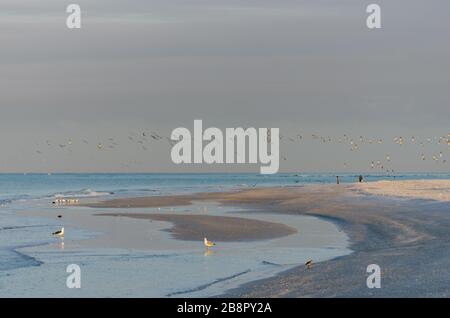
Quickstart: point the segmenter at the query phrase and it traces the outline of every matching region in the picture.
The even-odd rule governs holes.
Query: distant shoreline
[[[377,195],[391,197],[402,197],[416,199],[428,199],[440,201],[450,201],[450,179],[438,179],[434,180],[384,180],[371,182],[353,183],[346,183],[336,186],[341,188],[366,194]],[[188,205],[194,200],[217,200],[221,202],[234,201],[238,203],[243,203],[251,201],[255,196],[251,189],[247,188],[233,191],[202,193],[183,195],[173,195],[125,198],[113,199],[90,203],[82,204],[87,207],[100,208],[148,208],[172,206]],[[318,185],[314,184],[301,184],[302,187],[329,187],[335,186],[332,184]],[[262,189],[296,188],[300,186],[295,185],[288,185],[280,187],[267,186]],[[280,198],[286,197],[286,194],[281,194]]]

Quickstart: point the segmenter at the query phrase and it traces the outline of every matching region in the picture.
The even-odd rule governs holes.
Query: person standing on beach
[[[363,182],[363,176],[361,175],[359,175],[358,179],[360,184],[361,183]]]
[[[339,176],[336,176],[336,181],[338,185],[340,183]]]

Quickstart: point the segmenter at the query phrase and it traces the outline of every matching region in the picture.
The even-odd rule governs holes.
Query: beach
[[[311,270],[301,265],[270,278],[246,284],[230,291],[222,296],[233,297],[448,297],[450,293],[450,232],[450,203],[447,199],[450,180],[432,181],[396,181],[396,187],[389,186],[385,187],[385,182],[347,185],[314,185],[294,187],[252,189],[225,193],[213,193],[180,197],[184,204],[191,201],[214,200],[225,205],[242,205],[254,212],[315,216],[332,222],[349,235],[353,253],[322,262],[315,263]],[[96,204],[113,209],[126,205],[132,208],[135,204],[141,208],[159,206],[158,197],[109,201]],[[382,271],[382,289],[369,289],[366,285],[367,274],[366,269],[369,264],[378,264]],[[421,184],[420,190],[415,194],[411,189],[411,184]],[[406,189],[400,192],[396,189]]]
[[[275,203],[282,213],[306,214],[329,218],[341,226],[352,240],[352,254],[317,264],[310,271],[301,266],[266,280],[248,284],[241,288],[232,291],[225,296],[234,297],[450,297],[450,232],[450,202],[426,200],[415,198],[411,200],[397,200],[395,191],[390,193],[391,197],[386,197],[387,190],[383,191],[384,197],[354,195],[353,191],[361,187],[357,185],[344,187],[344,190],[335,188],[331,195],[314,194],[316,200],[293,199]],[[378,264],[382,271],[382,289],[369,289],[366,285],[366,267],[370,264]],[[439,181],[439,185],[448,190],[449,181]],[[311,190],[298,189],[292,191],[298,195]],[[427,199],[433,194],[425,194]],[[349,192],[347,197],[342,192]]]
[[[98,192],[92,191],[68,192],[67,197],[78,198],[80,203],[65,205],[52,204],[49,197],[19,201],[5,207],[6,214],[0,231],[5,272],[1,272],[0,294],[6,297],[230,297],[448,297],[450,282],[450,233],[450,201],[447,200],[450,180],[380,180],[362,183],[279,185],[252,187],[212,188],[208,191],[147,194],[143,191],[115,195],[114,191]],[[82,290],[74,291],[65,288],[65,266],[72,263],[81,264],[85,276]],[[372,263],[381,267],[381,289],[370,289],[366,287],[367,267]],[[52,238],[50,234],[63,226],[67,229],[64,240]],[[209,250],[202,245],[204,236],[217,244]],[[313,265],[309,270],[303,264],[310,259]],[[20,234],[22,241],[15,239]]]

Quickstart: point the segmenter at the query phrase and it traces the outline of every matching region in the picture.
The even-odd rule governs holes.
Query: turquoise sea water
[[[0,206],[17,200],[21,200],[45,197],[51,197],[58,194],[70,196],[96,196],[108,194],[119,196],[124,196],[137,193],[154,195],[161,194],[170,194],[188,192],[213,191],[242,187],[265,186],[285,186],[316,183],[334,183],[336,174],[340,176],[342,182],[354,182],[359,174],[355,173],[316,173],[304,174],[292,173],[288,174],[265,175],[255,174],[55,174],[51,175],[41,174],[0,174]],[[411,173],[394,175],[378,174],[364,175],[365,180],[374,181],[388,178],[400,180],[417,179],[450,179],[450,173],[441,173],[415,174]]]
[[[56,208],[49,203],[55,196],[103,199],[121,197],[146,196],[226,190],[259,186],[288,186],[318,183],[334,183],[336,175],[341,176],[341,182],[354,182],[359,174],[299,174],[292,173],[266,176],[255,174],[56,174],[52,175],[38,174],[0,174],[0,296],[69,296],[107,297],[112,296],[175,296],[190,297],[215,295],[246,281],[266,277],[303,261],[308,256],[314,255],[315,260],[325,259],[349,253],[349,249],[330,243],[341,234],[331,229],[326,233],[311,232],[305,237],[298,236],[252,243],[222,243],[220,253],[208,258],[204,257],[202,249],[197,248],[197,243],[179,242],[169,249],[151,250],[141,250],[79,247],[76,240],[95,238],[98,234],[81,227],[69,226],[69,238],[64,251],[54,248],[56,240],[49,235],[53,230],[65,225],[61,220],[34,215],[32,211],[43,211]],[[68,290],[63,283],[66,275],[64,266],[72,262],[81,263],[91,278],[80,291],[75,292]],[[260,216],[271,221],[279,221],[286,224],[295,224],[300,228],[311,222],[311,228],[317,225],[314,220],[292,216],[280,216],[271,220],[269,216]],[[396,180],[419,179],[450,179],[450,173],[435,174],[404,174],[395,176]],[[168,233],[153,228],[157,239],[169,247],[173,240]],[[312,238],[326,235],[323,245],[309,246],[308,241]],[[395,177],[383,175],[364,175],[365,180],[372,181]],[[79,213],[83,210],[74,209],[70,213]],[[217,215],[227,215],[222,211],[216,211]]]

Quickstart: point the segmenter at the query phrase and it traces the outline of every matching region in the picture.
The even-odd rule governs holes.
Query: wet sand
[[[237,241],[252,241],[266,239],[271,239],[286,236],[298,232],[293,228],[282,224],[238,217],[200,215],[164,214],[134,213],[105,213],[96,215],[101,216],[130,217],[128,218],[172,222],[173,227],[168,230],[174,238],[181,240],[194,241],[202,241],[205,236],[213,238],[216,242]]]
[[[231,291],[223,296],[230,297],[450,297],[450,202],[444,201],[414,199],[401,199],[365,194],[358,186],[341,184],[295,187],[253,189],[226,193],[215,193],[186,196],[169,200],[165,198],[166,202],[176,202],[179,198],[184,204],[197,200],[215,200],[223,204],[241,205],[259,212],[317,216],[334,222],[350,236],[353,254],[314,264],[310,271],[301,265],[275,277],[253,282]],[[132,207],[137,204],[141,207],[153,207],[162,204],[161,198],[143,198],[139,199],[122,199],[100,203],[100,207]],[[370,289],[366,287],[367,266],[374,263],[380,265],[382,272],[381,289]]]
[[[165,196],[142,197],[130,198],[124,198],[114,199],[96,202],[83,203],[78,205],[79,206],[94,208],[109,208],[113,209],[124,208],[128,209],[139,208],[151,208],[172,207],[189,205],[193,203],[193,201],[212,201],[224,204],[231,204],[235,203],[240,204],[259,202],[261,200],[272,200],[277,201],[293,197],[291,193],[284,191],[284,189],[288,189],[288,187],[284,187],[282,188],[267,188],[259,189],[241,190],[230,192],[223,192],[201,193],[189,195]],[[323,191],[327,191],[324,187]]]
[[[384,181],[358,183],[352,184],[342,184],[337,187],[334,185],[312,185],[296,187],[262,188],[235,191],[231,192],[222,192],[202,193],[190,195],[125,198],[115,199],[92,203],[83,204],[83,206],[98,208],[146,208],[189,205],[195,200],[202,201],[208,200],[217,201],[223,203],[256,203],[262,200],[266,202],[276,202],[287,201],[283,203],[286,203],[293,198],[292,189],[297,190],[303,188],[309,191],[304,199],[309,200],[315,198],[320,199],[324,196],[334,197],[338,195],[342,195],[343,191],[365,194],[378,195],[386,197],[398,197],[414,199],[427,199],[446,202],[450,200],[450,180],[406,180],[400,181],[382,180]]]
[[[269,199],[260,208],[265,209],[264,205],[279,212],[324,217],[335,222],[348,234],[352,242],[351,248],[355,253],[328,261],[316,264],[309,271],[302,265],[275,277],[247,284],[224,295],[231,297],[450,297],[450,226],[450,202],[443,202],[417,199],[409,200],[375,196],[359,195],[353,186],[334,187],[328,186],[329,195],[322,195],[320,189],[304,189],[290,190],[294,197],[277,203]],[[366,284],[367,275],[366,270],[369,264],[377,264],[382,268],[381,289],[369,289]]]

